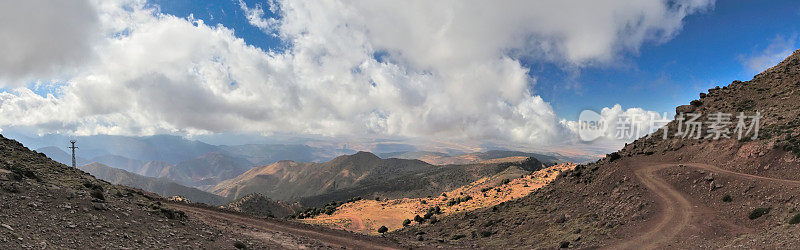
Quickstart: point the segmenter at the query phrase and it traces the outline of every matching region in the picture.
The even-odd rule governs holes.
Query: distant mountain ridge
[[[282,200],[290,200],[302,197],[321,194],[331,191],[352,186],[359,181],[372,176],[389,174],[391,172],[399,172],[416,171],[433,167],[429,164],[416,160],[390,159],[382,159],[370,152],[359,152],[355,154],[340,156],[330,161],[322,163],[303,163],[291,161],[283,161],[273,164],[254,168],[235,178],[223,182],[208,191],[228,198],[238,198],[251,193],[261,193],[273,199]]]
[[[387,153],[380,154],[381,158],[415,159],[424,161],[430,164],[436,165],[459,164],[471,164],[496,159],[514,157],[532,157],[548,165],[554,165],[558,163],[569,162],[569,159],[560,155],[550,155],[517,151],[501,150],[491,150],[485,151],[458,155],[451,155],[439,152],[423,151],[407,151]]]
[[[110,167],[100,163],[95,162],[86,165],[80,166],[78,168],[91,174],[97,178],[107,181],[113,184],[122,185],[137,188],[158,194],[165,197],[178,196],[182,196],[194,202],[199,202],[211,205],[220,205],[224,204],[228,201],[226,198],[202,191],[198,189],[184,186],[168,180],[143,176],[120,169]]]

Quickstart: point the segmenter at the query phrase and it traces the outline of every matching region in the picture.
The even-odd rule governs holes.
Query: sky
[[[103,134],[136,136],[166,134],[233,143],[252,137],[318,138],[341,143],[388,141],[411,144],[420,149],[456,147],[472,149],[505,148],[594,154],[614,151],[627,141],[607,137],[591,143],[577,140],[574,123],[582,109],[595,110],[608,120],[626,114],[656,114],[670,119],[675,107],[696,99],[699,92],[737,80],[747,80],[800,48],[800,2],[796,1],[694,0],[648,1],[593,0],[573,1],[295,1],[83,0],[75,1],[40,0],[0,2],[0,129],[34,134],[93,135]]]

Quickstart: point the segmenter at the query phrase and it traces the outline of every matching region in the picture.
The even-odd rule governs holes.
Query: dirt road
[[[656,164],[637,167],[634,172],[639,181],[649,190],[659,197],[661,209],[657,222],[648,231],[613,248],[618,249],[651,249],[657,247],[666,240],[672,238],[690,223],[690,218],[694,208],[688,199],[682,194],[665,181],[657,176],[655,172],[663,168],[678,165],[676,164]]]
[[[661,209],[656,221],[643,233],[634,238],[625,241],[612,247],[614,249],[652,249],[662,247],[666,241],[672,239],[680,232],[688,226],[693,223],[692,216],[699,214],[702,207],[691,203],[684,194],[676,189],[660,177],[655,172],[661,169],[680,165],[680,163],[634,163],[633,168],[636,177],[647,189],[658,197],[660,209]],[[684,166],[737,177],[745,179],[755,180],[772,181],[790,185],[800,185],[800,181],[780,179],[766,177],[740,173],[722,169],[712,165],[696,163],[683,163]]]
[[[368,249],[398,249],[402,247],[382,238],[353,234],[345,231],[333,230],[296,223],[260,219],[244,215],[222,212],[216,210],[175,203],[171,203],[170,207],[186,212],[189,217],[198,219],[211,226],[216,227],[224,231],[248,235],[280,248],[318,248],[322,247]]]

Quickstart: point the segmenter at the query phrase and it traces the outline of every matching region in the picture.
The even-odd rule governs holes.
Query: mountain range
[[[484,248],[676,248],[798,248],[800,241],[796,236],[800,227],[800,202],[795,198],[800,189],[800,91],[800,49],[779,64],[757,75],[750,81],[734,81],[726,86],[712,88],[689,104],[677,107],[678,118],[650,136],[641,138],[594,163],[582,165],[563,173],[550,184],[526,197],[489,208],[447,217],[432,225],[406,228],[393,235],[400,241],[417,242],[421,246]],[[688,132],[681,113],[704,116],[709,115],[732,114],[726,130],[699,129],[699,136],[675,135],[677,131]],[[705,122],[704,126],[717,126],[712,122]],[[716,137],[714,131],[728,135]],[[739,138],[737,130],[743,131],[744,136]],[[741,124],[738,117],[748,118]]]
[[[222,205],[227,203],[228,199],[209,193],[205,192],[195,188],[187,187],[166,179],[149,177],[144,176],[129,172],[125,170],[115,168],[97,162],[77,167],[86,172],[91,174],[95,177],[109,182],[114,184],[137,188],[158,194],[165,197],[180,196],[188,199],[193,202],[199,202],[211,205]]]

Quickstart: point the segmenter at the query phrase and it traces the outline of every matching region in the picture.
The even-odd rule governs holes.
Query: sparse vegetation
[[[409,226],[411,224],[411,220],[409,219],[405,219],[402,224],[404,227]]]
[[[163,207],[159,207],[158,209],[166,218],[174,220],[182,220],[186,218],[187,217],[185,213],[185,212],[179,210],[175,210],[168,208]]]
[[[92,189],[90,192],[91,197],[95,198],[96,199],[104,201],[105,199],[104,193],[102,190],[96,189]]]
[[[612,162],[621,158],[621,156],[618,152],[614,152],[612,153],[607,155],[607,156],[609,160],[609,162]]]
[[[421,223],[425,221],[425,219],[418,215],[415,215],[414,220],[415,221],[418,223]]]
[[[468,195],[462,197],[452,198],[447,202],[447,206],[452,206],[471,200],[472,198],[472,197]]]
[[[13,164],[15,165],[9,165],[8,164],[7,169],[12,173],[10,177],[16,180],[20,180],[24,178],[33,179],[38,181],[42,180],[36,175],[36,173],[27,168],[24,167],[19,165]]]
[[[756,208],[752,211],[750,213],[748,216],[748,218],[752,220],[762,217],[762,216],[767,214],[771,211],[771,207],[763,208],[765,207],[759,207],[761,208]]]
[[[383,234],[387,232],[388,230],[389,229],[385,226],[381,226],[377,231],[378,233]]]
[[[502,182],[503,185],[505,185],[509,183],[510,183],[510,179],[503,179]]]
[[[796,224],[800,223],[800,213],[797,213],[799,214],[795,214],[789,221],[789,224]]]
[[[735,103],[734,106],[734,108],[738,111],[736,112],[741,112],[751,110],[755,107],[755,104],[753,100],[745,99],[747,100],[742,100]]]
[[[339,203],[335,201],[325,204],[322,208],[318,208],[314,207],[305,209],[305,210],[289,216],[289,218],[298,219],[313,218],[321,214],[331,215],[337,211],[338,207],[345,204],[354,202],[362,200],[362,197],[354,197],[347,200],[343,202]],[[380,199],[379,197],[376,197],[376,201]]]
[[[247,245],[244,243],[240,241],[236,241],[235,243],[234,241],[234,247],[237,249],[247,249]]]
[[[722,201],[725,202],[730,202],[732,201],[732,197],[729,195],[725,195],[724,197],[723,195]]]

